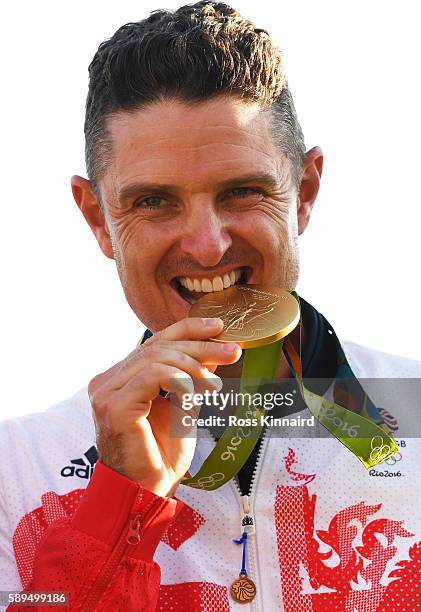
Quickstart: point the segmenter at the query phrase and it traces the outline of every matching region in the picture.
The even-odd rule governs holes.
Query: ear
[[[79,176],[73,176],[71,179],[71,185],[73,196],[78,207],[81,211],[95,236],[102,251],[109,259],[114,259],[112,243],[108,226],[103,212],[101,206],[89,180]]]
[[[298,209],[297,213],[298,221],[298,232],[300,236],[303,233],[308,224],[314,203],[318,194],[323,165],[323,154],[321,148],[316,146],[306,153],[303,165],[303,172],[298,199]]]

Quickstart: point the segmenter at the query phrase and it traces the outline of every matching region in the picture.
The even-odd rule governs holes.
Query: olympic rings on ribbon
[[[384,439],[380,436],[374,436],[371,440],[371,446],[370,461],[379,463],[387,457],[391,450],[391,446],[387,444],[384,444]],[[378,446],[376,446],[378,438],[380,442]]]

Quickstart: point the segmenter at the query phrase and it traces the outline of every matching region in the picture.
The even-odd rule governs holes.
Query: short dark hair
[[[276,144],[290,159],[294,183],[299,186],[305,150],[304,140],[287,82],[281,53],[265,30],[256,28],[251,21],[246,20],[234,9],[224,3],[203,0],[194,4],[182,6],[175,11],[155,10],[146,19],[120,27],[111,38],[101,43],[89,67],[89,88],[86,105],[85,132],[87,173],[95,189],[112,157],[112,143],[106,125],[107,118],[121,111],[137,111],[162,98],[176,99],[189,104],[196,104],[217,96],[232,95],[246,102],[258,102],[262,108],[271,110],[271,122]]]

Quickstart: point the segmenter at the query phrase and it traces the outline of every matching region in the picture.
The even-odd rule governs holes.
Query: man
[[[413,610],[421,605],[419,585],[421,519],[414,509],[420,506],[419,439],[403,440],[389,463],[367,472],[350,452],[335,439],[265,436],[233,481],[214,492],[179,484],[187,471],[194,475],[215,444],[213,438],[172,437],[170,424],[181,421],[184,412],[164,395],[220,388],[221,379],[240,377],[243,356],[237,343],[221,344],[210,341],[224,328],[221,319],[188,317],[192,303],[205,294],[236,284],[255,284],[294,289],[299,275],[298,237],[306,229],[318,191],[323,157],[318,146],[306,152],[279,53],[268,35],[223,3],[201,2],[172,11],[157,11],[139,23],[125,25],[100,46],[91,65],[85,127],[88,179],[72,177],[73,196],[107,258],[114,258],[128,304],[149,330],[142,344],[121,361],[91,380],[87,388],[46,412],[2,424],[1,589],[68,593],[68,610],[202,610],[219,612],[238,609],[273,610]],[[303,373],[307,378],[334,379],[337,365],[336,345],[330,324],[309,304],[302,300]],[[420,365],[347,343],[343,347],[355,375],[362,377],[420,377]],[[255,582],[255,594],[246,585],[235,600],[230,587],[242,571],[240,547],[233,543],[247,525],[247,538],[241,540],[248,577]],[[398,402],[382,407],[384,419],[396,429],[402,407]],[[291,377],[291,362],[284,352],[278,363],[277,378]],[[294,416],[310,415],[305,404],[293,405]]]

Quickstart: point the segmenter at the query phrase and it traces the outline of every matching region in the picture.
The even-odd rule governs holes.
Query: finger
[[[203,365],[228,365],[236,362],[241,357],[241,349],[236,343],[220,343],[203,340],[189,341],[157,341],[155,343],[142,347],[131,354],[123,361],[118,364],[105,380],[115,389],[119,389],[145,368],[149,368],[155,363],[165,363],[184,370],[194,377],[202,377],[201,369]]]
[[[202,363],[185,352],[175,349],[170,343],[168,348],[159,348],[159,354],[156,346],[157,356],[160,362],[178,368],[192,377],[196,379],[207,378],[219,378],[206,367]],[[179,343],[174,343],[175,347]]]
[[[184,393],[194,394],[194,385],[191,377],[179,369],[165,364],[155,363],[149,369],[130,379],[126,385],[117,391],[107,393],[105,388],[100,389],[100,394],[106,399],[100,403],[98,396],[96,402],[96,413],[97,419],[106,423],[116,433],[127,431],[132,428],[135,432],[138,419],[149,415],[153,399],[159,395],[160,387],[169,392],[175,392],[180,399]]]
[[[147,340],[145,344],[157,340],[165,340],[169,341],[190,339],[193,340],[206,339],[217,335],[223,331],[223,321],[219,318],[211,318],[189,317],[177,322],[160,331],[155,333],[151,338]]]
[[[118,393],[122,403],[135,407],[137,405],[142,405],[146,402],[152,401],[159,393],[160,387],[169,393],[176,393],[180,398],[183,393],[194,394],[194,384],[191,376],[179,368],[169,365],[161,363],[154,363],[149,368],[142,371],[138,374],[130,379],[127,383]]]
[[[228,365],[236,362],[241,357],[242,351],[240,346],[236,343],[226,343],[202,340],[188,341],[160,342],[159,346],[163,348],[175,349],[177,352],[184,353],[203,365],[209,366],[214,365]]]
[[[183,339],[203,339],[210,338],[219,334],[223,328],[223,321],[218,318],[207,318],[194,317],[181,320],[161,331],[157,332],[143,344],[139,344],[126,358],[96,376],[91,380],[90,385],[92,392],[99,388],[105,381],[107,384],[111,377],[115,377],[117,373],[127,371],[128,377],[139,369],[139,355],[146,356],[145,349],[149,352],[151,345],[155,345],[158,340],[162,339],[168,341]],[[118,388],[118,375],[115,380],[116,384],[116,388]]]

